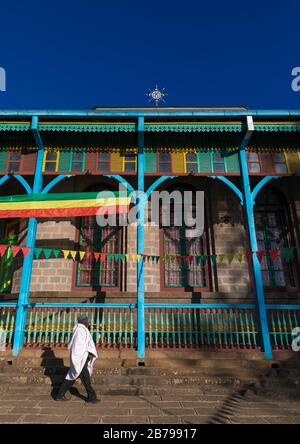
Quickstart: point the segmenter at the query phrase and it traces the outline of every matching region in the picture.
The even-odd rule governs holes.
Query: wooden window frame
[[[262,172],[262,167],[260,159],[259,153],[249,152],[246,153],[247,157],[247,163],[249,174],[261,174]],[[249,166],[250,164],[254,164],[259,165],[259,171],[254,172],[250,171]],[[257,161],[253,161],[249,160],[249,154],[256,154],[258,159]]]
[[[162,174],[160,175],[165,175],[172,174],[173,171],[172,166],[172,155],[171,153],[159,152],[157,154],[157,173]],[[164,164],[168,164],[170,165],[170,169],[167,171],[160,171],[160,167],[161,163]],[[161,161],[160,158],[162,154],[168,154],[169,156],[169,161]]]
[[[271,153],[274,170],[275,174],[288,174],[288,167],[284,153],[275,153]],[[277,165],[284,165],[286,169],[286,171],[284,172],[278,172],[276,168]],[[276,161],[275,158],[275,156],[278,154],[279,154],[283,157],[283,161],[281,162]]]
[[[137,170],[137,154],[135,153],[125,153],[123,157],[122,158],[122,172],[123,172],[127,174],[136,174]],[[126,163],[134,163],[135,167],[134,171],[125,171]],[[128,155],[129,154],[133,154],[134,156],[134,160],[132,160],[126,161],[126,155]]]
[[[216,151],[212,151],[210,154],[211,158],[211,162],[212,172],[216,174],[220,174],[221,175],[227,173],[227,168],[226,157],[223,155],[222,157],[222,151],[218,151],[220,150]],[[224,167],[224,171],[215,171],[215,163],[217,163],[221,164],[221,162],[216,162],[214,159],[214,155],[219,152],[220,152],[223,162]]]
[[[72,280],[72,291],[79,292],[85,292],[83,291],[92,292],[98,291],[109,292],[120,292],[122,289],[123,261],[119,260],[118,263],[117,279],[118,281],[116,286],[92,285],[78,285],[78,276],[80,264],[79,261],[73,261]],[[127,228],[125,227],[119,227],[120,232],[118,240],[118,251],[122,251],[123,239],[123,233],[125,232],[122,230]],[[75,240],[78,245],[80,244],[80,222],[76,228]]]
[[[9,174],[9,164],[12,163],[19,163],[19,168],[17,171],[13,171],[13,173],[22,173],[23,167],[23,155],[21,152],[17,151],[8,151],[7,153],[6,166],[6,170]],[[17,153],[16,152],[20,154],[20,160],[18,161],[11,161],[10,158],[11,154]]]
[[[184,172],[187,174],[191,173],[187,171],[187,165],[190,164],[196,164],[196,171],[192,172],[195,174],[199,172],[200,171],[199,164],[199,159],[197,153],[184,153]],[[197,161],[193,162],[187,160],[187,155],[189,154],[193,154],[196,156],[196,160]]]
[[[56,154],[56,160],[47,161],[46,158],[47,160],[47,154],[52,151],[45,150],[44,154],[43,163],[42,171],[45,173],[49,173],[49,174],[53,173],[57,173],[59,168],[60,152],[61,151],[57,151],[53,152]],[[53,171],[47,171],[45,170],[46,164],[48,162],[55,163],[55,170]]]
[[[97,153],[97,173],[103,174],[110,173],[111,173],[111,154],[110,152],[102,151]],[[108,154],[108,161],[103,161],[108,163],[108,169],[107,171],[103,171],[99,169],[100,157],[102,153]]]
[[[69,164],[69,170],[70,172],[81,173],[79,172],[83,173],[85,171],[86,157],[86,153],[83,149],[82,151],[73,152],[69,153],[71,154]],[[79,153],[83,155],[82,162],[81,161],[82,165],[81,171],[73,171],[73,167],[72,169],[73,163],[73,154],[75,154]],[[80,163],[79,161],[75,161],[76,163]]]

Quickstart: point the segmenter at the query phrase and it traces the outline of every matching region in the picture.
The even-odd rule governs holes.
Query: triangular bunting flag
[[[123,263],[125,260],[125,254],[120,254],[119,256]]]
[[[80,251],[79,253],[80,261],[82,261],[86,254],[84,251]]]
[[[291,259],[293,255],[294,251],[294,247],[285,247],[284,249],[283,247],[282,253],[284,258],[286,262],[289,262]]]
[[[13,255],[14,258],[18,253],[20,251],[20,247],[18,246],[11,245],[10,247],[12,251]]]
[[[205,265],[207,261],[208,258],[207,255],[203,255],[201,258],[203,263],[203,265]]]
[[[71,250],[70,252],[71,256],[74,261],[76,260],[77,251]]]
[[[100,253],[93,253],[94,255],[95,260],[98,261],[100,257]]]
[[[265,250],[258,250],[256,253],[258,259],[261,264],[263,257],[265,253]]]
[[[8,247],[7,245],[0,245],[0,256],[3,256],[6,251]]]
[[[246,251],[245,255],[248,261],[250,261],[252,258],[252,252],[248,251]]]
[[[21,247],[21,248],[24,258],[28,255],[31,249],[30,247]]]
[[[220,263],[222,264],[225,258],[225,254],[220,254],[218,255]]]
[[[46,259],[48,260],[51,255],[52,251],[52,249],[49,249],[43,248],[43,252],[45,256]]]
[[[213,265],[216,265],[217,261],[217,256],[216,255],[212,255],[211,254],[210,259]]]
[[[58,258],[59,254],[60,254],[60,250],[54,249],[53,248],[52,252],[55,257]]]
[[[42,251],[42,248],[35,248],[34,250],[35,258],[38,259],[39,259],[39,257]]]
[[[239,263],[243,263],[242,262],[244,256],[244,253],[242,252],[238,252],[237,254],[236,252],[236,257],[239,262]]]
[[[198,256],[197,254],[196,259],[196,265],[199,266],[201,261],[201,256]]]
[[[227,253],[226,255],[228,262],[229,266],[231,264],[235,256],[235,254],[233,253]]]
[[[69,255],[70,251],[68,250],[62,250],[63,256],[64,254],[64,259],[67,259]]]
[[[125,254],[125,258],[127,262],[129,259],[130,254],[129,256],[129,254]]]
[[[112,253],[108,253],[107,255],[107,259],[110,260],[114,259],[113,258],[113,254]]]
[[[154,256],[155,262],[158,263],[160,259],[160,256]]]
[[[280,253],[281,252],[277,249],[272,249],[274,250],[269,250],[268,252],[270,256],[272,262],[274,263],[277,257]]]

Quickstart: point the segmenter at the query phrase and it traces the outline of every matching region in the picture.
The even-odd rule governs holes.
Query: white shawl
[[[94,342],[90,333],[88,329],[82,324],[78,323],[73,330],[72,337],[68,347],[70,351],[70,368],[68,373],[66,377],[67,380],[75,380],[80,374],[82,370],[87,359],[89,353],[93,354],[93,358],[88,362],[88,370],[91,376],[93,369],[93,365],[98,356]]]

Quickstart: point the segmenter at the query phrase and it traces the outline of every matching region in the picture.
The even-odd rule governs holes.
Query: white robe
[[[73,330],[72,337],[68,347],[70,351],[70,368],[68,373],[66,377],[67,380],[75,380],[80,374],[82,370],[87,359],[89,353],[93,354],[93,358],[88,362],[88,370],[91,376],[92,375],[93,367],[94,363],[98,356],[94,342],[90,333],[88,329],[82,324],[78,323]]]

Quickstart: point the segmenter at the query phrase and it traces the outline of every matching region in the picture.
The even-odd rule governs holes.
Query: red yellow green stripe
[[[108,193],[63,193],[37,194],[13,196],[0,196],[0,218],[24,218],[35,217],[39,218],[58,217],[81,216],[86,216],[100,214],[113,214],[128,213],[130,202],[130,197],[124,193]]]

